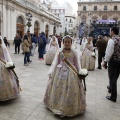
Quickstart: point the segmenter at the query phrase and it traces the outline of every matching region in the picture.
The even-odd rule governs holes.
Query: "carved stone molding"
[[[15,8],[9,5],[6,5],[6,9],[9,10],[10,10],[14,11],[15,9]]]

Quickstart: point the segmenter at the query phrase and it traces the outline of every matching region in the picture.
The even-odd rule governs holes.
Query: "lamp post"
[[[28,26],[28,31],[30,31],[30,27],[33,25],[31,23],[32,19],[32,15],[29,11],[27,14],[26,12],[26,18],[28,21],[26,25]]]
[[[91,12],[89,10],[88,17],[89,15],[89,19],[88,30],[88,37],[90,33],[90,22]]]
[[[54,23],[53,33],[55,37],[56,31],[56,23]]]

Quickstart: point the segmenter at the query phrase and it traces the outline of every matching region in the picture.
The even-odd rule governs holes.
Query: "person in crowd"
[[[35,33],[32,38],[32,52],[31,50],[32,56],[34,56],[35,50],[37,46],[38,41]]]
[[[62,40],[60,36],[57,36],[59,46],[61,49],[61,42]]]
[[[95,51],[95,50],[97,39],[96,40],[95,36],[93,36],[92,41],[94,49],[94,53]]]
[[[105,54],[107,43],[105,40],[106,39],[102,39],[104,38],[100,35],[98,37],[97,43],[96,41],[96,46],[98,50],[98,67],[96,68],[101,69],[101,65],[103,58],[104,60]]]
[[[47,44],[49,44],[51,40],[52,36],[53,35],[49,35],[49,37],[47,41]]]
[[[85,36],[82,40],[80,48],[82,52],[83,51],[87,42],[87,38]]]
[[[31,57],[32,53],[31,54],[32,50],[31,52],[32,49],[32,34],[30,34],[30,31],[27,31],[27,35],[29,44],[30,46],[29,45],[30,50],[29,54]]]
[[[81,67],[86,69],[89,70],[94,70],[95,68],[95,56],[92,56],[93,51],[94,51],[93,47],[92,40],[89,36],[87,39],[87,42],[84,49],[82,53],[81,60]]]
[[[10,47],[10,45],[6,37],[3,38],[5,39],[3,39],[6,46]]]
[[[51,65],[55,56],[55,55],[59,48],[58,41],[56,37],[54,36],[52,36],[52,37],[49,44],[48,49],[46,56],[46,57],[45,61],[47,65]]]
[[[48,74],[49,74],[49,83],[47,87],[45,96],[44,101],[45,105],[55,114],[62,116],[60,117],[69,116],[69,117],[84,113],[86,109],[86,105],[85,92],[81,81],[78,77],[66,64],[64,60],[65,59],[66,59],[70,62],[70,66],[72,65],[79,73],[80,69],[80,62],[76,51],[72,49],[71,50],[72,42],[72,38],[68,35],[63,38],[63,44],[64,46],[61,51],[59,51],[56,55]]]
[[[40,60],[44,60],[44,56],[43,58],[44,54],[45,48],[47,41],[46,37],[44,32],[42,32],[38,38],[38,48],[39,46],[38,50],[39,54],[39,58]]]
[[[31,45],[27,36],[26,34],[24,37],[23,45],[24,55],[24,65],[27,66],[29,65],[27,64],[31,62],[30,59],[30,47]]]
[[[19,81],[17,76],[14,70],[13,63],[9,53],[7,49],[1,36],[0,37],[0,69],[1,67],[0,72],[0,101],[5,101],[13,99],[19,97],[20,91]],[[9,66],[11,62],[12,65],[10,69],[10,66]]]
[[[17,33],[15,38],[14,39],[13,46],[15,43],[15,53],[13,54],[17,54],[18,53],[19,55],[20,49],[20,45],[22,41],[18,33]]]
[[[108,92],[112,94],[110,96],[106,96],[107,99],[112,101],[115,102],[116,102],[117,98],[117,80],[119,76],[120,72],[120,37],[118,36],[119,34],[119,29],[117,27],[113,27],[111,30],[111,34],[110,32],[112,39],[109,39],[108,44],[106,50],[105,57],[103,65],[103,67],[106,67],[107,61],[108,63],[108,70],[109,82],[109,86],[107,86]]]
[[[109,39],[110,39],[109,36],[104,36],[105,41],[108,43]]]

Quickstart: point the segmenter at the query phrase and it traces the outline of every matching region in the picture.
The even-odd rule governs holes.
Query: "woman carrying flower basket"
[[[4,43],[0,35],[0,101],[4,101],[9,100],[15,98],[19,96],[20,90],[19,81],[17,76],[14,70],[15,67],[10,56]]]
[[[81,60],[81,67],[86,69],[89,70],[94,70],[95,68],[95,58],[96,60],[95,52],[92,51],[94,51],[92,42],[90,37],[89,37],[84,49],[82,53]]]
[[[65,36],[63,39],[63,44],[64,46],[61,51],[59,51],[56,55],[49,71],[49,81],[46,92],[44,100],[45,105],[55,114],[59,115],[63,117],[65,116],[69,116],[69,117],[84,113],[86,109],[86,104],[85,93],[84,88],[82,82],[82,74],[80,76],[79,73],[82,73],[80,68],[80,62],[77,53],[71,48],[72,44],[72,38],[69,36]],[[88,73],[85,73],[83,76],[85,77]]]

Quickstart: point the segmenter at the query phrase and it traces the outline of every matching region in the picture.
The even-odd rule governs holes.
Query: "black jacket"
[[[13,44],[18,45],[20,45],[22,41],[20,37],[15,37],[14,40]]]

